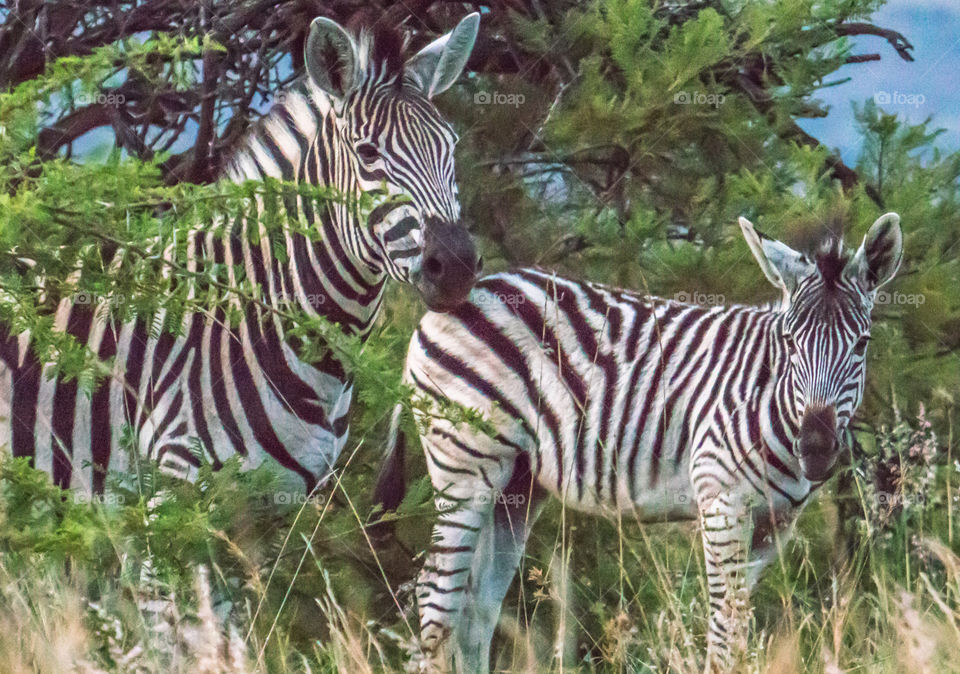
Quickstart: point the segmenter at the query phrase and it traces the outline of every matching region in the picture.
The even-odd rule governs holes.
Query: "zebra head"
[[[804,255],[757,232],[749,221],[740,217],[740,224],[748,244],[768,279],[783,292],[783,299],[775,349],[778,358],[787,358],[794,415],[800,422],[794,449],[804,476],[813,482],[828,478],[840,452],[842,435],[861,401],[865,380],[866,353],[871,327],[871,312],[878,288],[892,279],[901,263],[902,236],[897,213],[886,213],[873,224],[856,253],[851,255],[839,240],[828,241],[812,256]]]
[[[357,40],[334,21],[320,17],[313,21],[305,47],[305,65],[313,84],[321,89],[331,101],[336,153],[351,168],[347,190],[376,193],[385,198],[371,213],[365,226],[343,237],[357,257],[397,280],[414,285],[430,309],[445,311],[463,302],[477,276],[481,263],[473,242],[461,220],[454,166],[455,133],[430,100],[447,89],[458,79],[474,46],[480,15],[474,12],[463,19],[455,28],[408,59],[402,58],[402,41],[392,32],[383,31],[373,39],[364,34]]]

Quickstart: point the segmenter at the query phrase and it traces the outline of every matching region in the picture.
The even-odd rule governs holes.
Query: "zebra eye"
[[[380,156],[377,146],[372,143],[366,142],[357,145],[356,150],[359,156],[364,163],[371,164],[375,162]]]
[[[791,334],[784,334],[784,341],[787,347],[792,351],[796,351],[797,347],[794,338]]]
[[[862,336],[859,340],[854,347],[853,352],[855,355],[860,356],[864,355],[868,344],[870,340],[870,336]]]

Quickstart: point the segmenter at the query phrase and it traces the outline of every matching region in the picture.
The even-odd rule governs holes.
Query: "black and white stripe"
[[[400,37],[389,33],[356,40],[333,22],[320,18],[312,24],[306,52],[309,74],[251,131],[245,143],[226,164],[224,179],[239,182],[269,178],[334,188],[352,199],[371,189],[386,197],[405,196],[402,206],[390,199],[364,219],[349,199],[319,203],[289,190],[283,198],[284,216],[316,229],[318,236],[306,236],[297,228],[285,228],[281,242],[266,233],[263,198],[251,200],[249,211],[231,222],[223,218],[197,227],[189,236],[184,265],[193,272],[223,265],[230,288],[252,280],[260,289],[259,303],[235,304],[243,319],[231,324],[223,305],[185,315],[181,335],[158,329],[166,316],[121,323],[94,305],[65,299],[56,310],[56,326],[115,364],[111,375],[89,397],[79,392],[76,382],[47,376],[53,366],[36,360],[29,334],[13,335],[0,325],[0,444],[8,444],[15,456],[31,456],[37,468],[50,472],[56,484],[100,492],[108,470],[131,471],[123,437],[132,433],[135,457],[158,459],[164,468],[190,478],[202,462],[192,450],[199,442],[204,458],[217,467],[230,455],[240,454],[247,468],[272,460],[287,470],[293,486],[311,488],[328,476],[346,440],[352,388],[344,367],[332,354],[311,362],[300,358],[297,344],[287,337],[277,311],[297,310],[335,322],[347,333],[366,336],[379,311],[388,276],[415,285],[429,302],[462,299],[473,280],[476,262],[466,231],[458,224],[459,208],[453,170],[454,134],[428,98],[454,82],[472,46],[478,18],[471,14],[456,29],[404,62]],[[433,254],[427,241],[437,226],[460,236],[462,259],[439,256],[453,271],[422,280],[421,263]],[[422,84],[440,54],[447,58],[442,87],[431,89]],[[455,260],[471,268],[469,273],[456,273]],[[332,41],[340,55],[327,64]]]
[[[643,522],[700,518],[705,546],[711,610],[707,668],[727,670],[745,646],[749,588],[773,550],[773,532],[788,528],[814,489],[827,478],[841,446],[838,441],[859,404],[864,386],[866,341],[875,289],[893,276],[899,263],[901,239],[897,215],[888,213],[875,223],[858,254],[849,256],[835,243],[809,258],[760,235],[743,219],[743,231],[766,274],[785,294],[777,307],[699,306],[566,279],[532,268],[482,278],[464,305],[447,315],[427,314],[411,341],[404,377],[427,402],[422,441],[440,512],[429,553],[417,584],[422,646],[431,657],[428,668],[447,670],[452,655],[459,671],[484,671],[499,610],[544,497],[550,494],[575,509],[611,516],[627,514]],[[489,427],[479,428],[444,418],[450,403],[480,411]],[[381,492],[389,482],[389,470],[381,481]]]

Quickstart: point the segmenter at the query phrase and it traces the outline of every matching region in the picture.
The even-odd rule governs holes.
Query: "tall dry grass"
[[[428,483],[416,482],[398,520],[400,545],[376,553],[365,533],[368,475],[348,468],[329,490],[287,510],[276,506],[273,482],[228,468],[190,485],[147,484],[143,493],[111,507],[72,503],[33,470],[0,462],[0,672],[282,672],[416,672],[419,661],[412,580],[429,537],[432,510]],[[885,431],[871,453],[873,464],[855,466],[829,484],[807,511],[756,589],[746,672],[960,672],[960,559],[951,532],[956,488],[948,478],[956,467],[937,460],[938,446],[922,417],[911,425]],[[694,525],[641,525],[626,519],[608,522],[551,505],[537,525],[503,610],[491,658],[497,672],[700,672],[704,663],[707,597],[699,539]]]

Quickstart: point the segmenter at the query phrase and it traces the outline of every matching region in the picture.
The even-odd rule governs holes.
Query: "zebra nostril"
[[[483,265],[484,261],[482,257],[483,256],[478,255],[476,264],[475,271],[476,274],[480,274],[483,268]]]
[[[435,256],[430,256],[423,262],[423,272],[426,278],[431,281],[437,281],[441,278],[443,271],[443,263]]]

